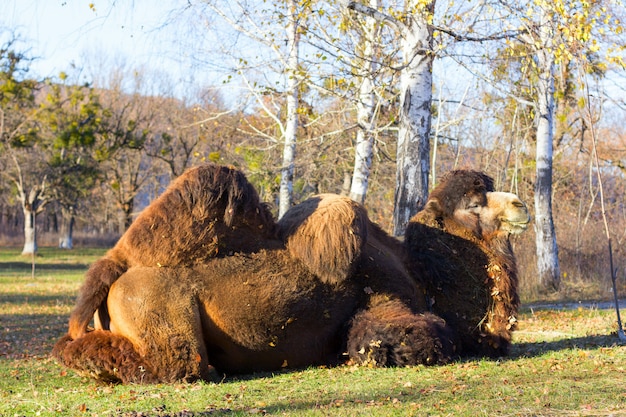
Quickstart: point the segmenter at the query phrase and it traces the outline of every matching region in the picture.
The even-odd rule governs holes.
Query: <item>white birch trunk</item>
[[[372,119],[373,113],[370,113],[367,104],[363,105],[359,104],[357,111],[357,118],[359,126],[356,137],[354,166],[349,196],[351,199],[360,203],[364,203],[368,189],[369,179],[372,161],[373,145],[373,136],[371,128],[367,126]],[[360,100],[363,100],[362,95]]]
[[[401,74],[401,92],[400,123],[397,147],[397,160],[396,189],[393,222],[395,236],[403,235],[409,220],[424,204],[428,195],[428,185],[430,150],[429,138],[431,125],[432,80],[432,33],[428,25],[424,14],[412,13],[408,22],[406,30],[401,39],[404,63],[405,67]],[[407,7],[412,10],[416,9],[416,1],[409,1]],[[434,8],[434,1],[429,5]]]
[[[538,276],[539,284],[545,288],[558,289],[560,284],[560,276],[558,254],[555,229],[552,214],[552,177],[554,118],[554,54],[552,50],[552,39],[551,22],[547,21],[547,16],[543,15],[541,19],[541,40],[542,48],[537,51],[538,64],[540,72],[537,88],[538,92],[538,114],[536,138],[537,143],[536,154],[535,214],[536,246]]]
[[[279,209],[278,218],[281,218],[291,206],[293,195],[293,181],[295,161],[296,145],[296,139],[298,123],[298,113],[297,113],[299,101],[298,83],[299,47],[297,16],[297,1],[290,1],[290,15],[286,30],[288,55],[286,73],[288,77],[287,82],[287,110],[284,134],[284,141],[283,160],[281,170],[281,176],[279,192]]]
[[[23,248],[22,255],[29,255],[36,254],[38,249],[36,235],[36,210],[33,210],[30,204],[23,204],[24,222],[24,239],[25,239]]]
[[[62,209],[62,220],[60,233],[59,240],[59,249],[73,249],[73,228],[75,221],[73,211],[70,207],[69,209]]]
[[[375,43],[377,38],[379,26],[374,18],[366,17],[366,24],[363,42],[363,60],[366,64],[363,70],[359,92],[359,99],[357,103],[357,123],[359,127],[357,134],[355,148],[355,159],[351,185],[349,195],[351,199],[360,203],[364,203],[367,192],[372,161],[375,120],[375,100],[373,75],[375,70]],[[380,0],[371,0],[369,6],[376,9],[380,6]]]
[[[36,254],[38,250],[36,228],[36,217],[40,210],[42,210],[45,205],[46,201],[41,197],[42,193],[39,189],[33,189],[27,194],[20,183],[17,183],[19,196],[22,206],[24,217],[24,245],[22,255],[32,255]]]

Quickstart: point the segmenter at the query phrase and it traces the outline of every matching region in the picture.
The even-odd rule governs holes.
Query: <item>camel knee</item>
[[[348,336],[347,346],[350,359],[359,364],[378,366],[434,365],[447,363],[451,360],[455,352],[455,346],[454,335],[443,319],[429,313],[421,314],[412,313],[407,307],[396,301],[391,301],[386,305],[381,305],[358,313],[353,320]]]

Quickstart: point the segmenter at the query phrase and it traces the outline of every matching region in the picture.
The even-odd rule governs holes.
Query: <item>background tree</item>
[[[105,109],[101,129],[101,136],[96,149],[96,159],[103,166],[105,182],[108,186],[118,210],[118,233],[122,234],[132,223],[136,203],[135,199],[146,182],[154,176],[154,168],[144,150],[145,143],[150,135],[155,133],[151,130],[156,122],[157,107],[154,99],[148,99],[141,94],[142,80],[142,72],[133,70],[132,84],[134,91],[126,92],[124,88],[127,78],[121,73],[112,77],[106,91],[102,90],[101,101]]]
[[[516,22],[524,28],[523,34],[509,41],[505,53],[520,60],[520,68],[530,82],[527,87],[536,122],[535,142],[535,225],[538,284],[546,289],[559,290],[561,277],[556,233],[554,224],[552,201],[554,180],[553,175],[554,145],[562,142],[565,136],[575,134],[572,128],[574,124],[579,126],[580,140],[584,138],[585,127],[582,118],[578,117],[577,122],[568,117],[571,112],[573,89],[571,70],[575,55],[579,65],[593,59],[599,49],[598,36],[601,32],[613,30],[620,31],[619,26],[609,30],[605,23],[612,21],[610,10],[604,4],[573,0],[560,0],[548,2],[543,1],[520,4],[508,4],[506,8],[512,25]],[[600,68],[594,63],[593,72]],[[555,124],[558,133],[555,139]],[[555,94],[555,83],[559,87]]]
[[[432,94],[433,34],[431,24],[436,1],[411,1],[406,2],[403,10],[396,10],[392,16],[357,2],[346,2],[346,6],[350,9],[394,26],[401,44],[402,58],[400,77],[400,110],[396,160],[397,167],[394,212],[394,235],[401,236],[409,220],[424,204],[428,195],[428,178],[430,163],[430,139]]]
[[[60,73],[60,80],[65,83],[49,83],[42,92],[45,96],[38,119],[41,126],[41,135],[48,137],[51,144],[47,157],[49,168],[48,178],[50,194],[61,209],[61,224],[59,240],[59,248],[73,249],[73,231],[76,215],[98,180],[100,172],[93,155],[93,150],[99,135],[102,122],[102,109],[95,91],[90,86],[67,83],[69,77],[64,73]]]
[[[537,103],[536,159],[535,208],[535,227],[537,247],[537,265],[539,281],[543,286],[558,290],[560,283],[560,272],[557,241],[552,212],[553,147],[555,106],[554,100],[555,64],[555,14],[549,9],[548,2],[540,5],[538,13],[538,27],[529,28],[529,42],[536,46],[537,72],[536,91]]]
[[[377,62],[379,51],[378,45],[380,41],[381,23],[369,16],[363,16],[363,22],[360,26],[360,40],[357,44],[355,54],[358,61],[355,66],[357,81],[359,85],[356,103],[357,122],[358,128],[356,134],[354,166],[350,191],[350,198],[364,204],[367,193],[373,154],[373,150],[377,121],[377,97],[375,89],[375,80],[376,72],[379,68]],[[374,9],[379,9],[381,1],[377,0],[371,0],[368,6]]]
[[[233,76],[238,76],[241,85],[254,100],[255,107],[274,121],[276,129],[268,132],[256,127],[257,134],[266,138],[273,146],[280,144],[283,150],[282,162],[280,167],[279,206],[279,217],[291,206],[292,200],[296,144],[302,75],[305,70],[301,65],[299,56],[301,33],[306,30],[305,20],[310,10],[310,1],[294,0],[266,3],[213,0],[191,4],[195,13],[200,12],[202,17],[211,24],[211,28],[223,30],[211,39],[237,39],[241,37],[241,41],[221,42],[209,41],[213,48],[217,45],[223,45],[220,51],[211,51],[227,58],[231,64],[228,77],[230,85],[234,84]],[[235,32],[239,35],[229,36],[224,28],[226,23],[231,33]]]
[[[287,74],[282,57],[287,58],[285,27],[289,3],[219,2],[245,28],[249,21],[265,22],[255,34],[273,42],[263,43],[249,39],[201,1],[191,3],[185,10],[199,19],[185,28],[200,30],[174,39],[190,44],[175,46],[198,59],[194,76],[184,70],[179,82],[155,88],[153,82],[146,85],[145,72],[128,67],[118,72],[121,82],[96,82],[104,107],[102,136],[97,138],[96,155],[108,177],[90,190],[89,201],[94,210],[82,211],[77,220],[81,236],[98,236],[113,229],[113,216],[125,203],[116,192],[123,187],[125,196],[133,195],[131,183],[136,183],[131,213],[142,209],[184,167],[205,161],[232,164],[244,170],[265,200],[278,204],[284,144],[281,139],[287,113]],[[392,228],[400,105],[400,72],[406,68],[397,24],[408,25],[414,17],[404,1],[361,2],[369,14],[349,13],[349,19],[341,16],[336,0],[318,1],[300,5],[309,7],[299,27],[298,156],[294,163],[293,202],[319,192],[348,193],[360,180],[354,178],[356,161],[371,162],[367,185],[367,205],[370,216],[387,230]],[[537,95],[538,61],[539,36],[539,2],[510,3],[491,0],[475,2],[437,2],[427,23],[432,33],[432,89],[429,110],[432,115],[430,181],[435,182],[435,173],[457,168],[482,169],[496,179],[496,188],[517,192],[525,201],[532,202],[536,180]],[[621,73],[613,71],[620,60],[602,58],[608,50],[620,50],[619,22],[609,14],[615,13],[614,2],[554,2],[554,96],[552,196],[555,226],[558,232],[561,293],[573,297],[576,280],[594,279],[605,255],[598,232],[598,189],[589,160],[589,133],[593,127],[603,140],[597,146],[602,174],[610,176],[605,185],[608,217],[622,230],[624,176],[621,170],[619,140],[624,101]],[[529,232],[516,242],[524,291],[537,285],[535,232]],[[194,94],[181,94],[181,88],[200,72],[226,82],[219,85],[199,85],[202,91],[219,91],[224,101],[213,102]],[[23,215],[15,194],[1,196],[11,234],[5,242],[22,233]],[[55,224],[57,201],[48,204],[48,216],[39,216],[39,229],[49,245]],[[127,165],[128,155],[136,157],[133,166],[148,174],[140,184],[132,181],[134,168],[122,172],[128,180],[113,176],[115,169]],[[376,15],[377,42],[374,59],[367,57],[364,35]],[[375,111],[364,142],[360,138],[360,107]],[[584,60],[588,60],[594,86],[587,98],[580,93],[581,85],[592,86],[579,75]],[[39,117],[33,117],[42,137],[51,131]],[[3,170],[15,164],[5,151],[0,157]],[[93,61],[100,72],[116,66],[109,62]],[[593,112],[581,114],[581,106],[593,100]],[[615,44],[601,36],[600,31],[615,33]],[[356,153],[356,144],[372,145],[370,151]],[[15,183],[7,180],[1,187],[15,189]],[[362,88],[365,77],[374,87]],[[45,185],[52,192],[50,172]],[[41,155],[55,152],[53,148],[44,148]],[[121,122],[116,129],[110,115]]]
[[[206,92],[196,101],[168,97],[158,98],[154,104],[158,111],[156,129],[155,134],[150,135],[145,147],[147,155],[154,159],[162,162],[167,168],[171,179],[178,177],[188,168],[203,158],[211,160],[211,156],[201,155],[202,150],[206,150],[208,155],[214,152],[213,161],[219,161],[221,155],[217,148],[211,149],[211,145],[223,140],[219,132],[221,127],[217,121],[221,115],[225,118],[221,121],[226,123],[224,111],[220,96],[211,92]]]
[[[6,169],[1,174],[13,184],[23,211],[24,219],[24,244],[22,254],[33,254],[37,252],[36,215],[42,212],[49,199],[47,192],[47,168],[45,162],[45,149],[39,141],[39,130],[35,120],[39,110],[36,105],[35,96],[39,82],[26,77],[29,60],[25,54],[18,49],[18,39],[13,37],[0,48],[0,134],[2,141],[4,164]]]

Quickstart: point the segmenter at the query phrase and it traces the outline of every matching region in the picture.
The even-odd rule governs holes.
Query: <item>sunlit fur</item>
[[[445,363],[458,354],[506,355],[519,301],[516,291],[515,265],[508,236],[524,229],[529,219],[524,205],[512,194],[492,192],[493,184],[489,177],[476,171],[456,171],[444,177],[421,212],[411,220],[403,246],[368,219],[365,209],[347,198],[333,195],[319,195],[292,209],[277,225],[271,219],[249,228],[250,221],[239,217],[266,213],[263,205],[244,214],[237,212],[228,220],[224,217],[224,231],[206,257],[197,261],[130,267],[109,255],[96,264],[114,269],[112,286],[100,285],[106,304],[99,307],[98,329],[75,338],[65,335],[55,346],[53,354],[62,364],[102,381],[131,383],[210,379],[217,372],[242,373],[349,361],[378,366],[396,366]],[[180,217],[181,206],[167,212],[171,217]],[[226,196],[231,185],[220,187]],[[225,204],[221,213],[232,213]],[[85,282],[94,285],[89,273]],[[254,244],[242,250],[248,240]]]
[[[87,272],[69,323],[69,334],[74,340],[84,334],[95,312],[105,301],[110,287],[124,271],[135,266],[171,267],[201,264],[213,258],[226,256],[236,252],[246,252],[257,251],[265,240],[274,236],[275,224],[269,208],[259,200],[257,192],[241,172],[229,167],[207,164],[190,169],[174,181],[159,198],[154,201],[139,215],[113,248],[101,259],[95,262]]]
[[[519,304],[517,275],[514,255],[509,240],[510,235],[520,233],[525,230],[530,220],[526,206],[512,193],[493,192],[493,180],[482,173],[473,171],[453,171],[445,176],[432,193],[424,209],[411,219],[406,231],[405,242],[409,269],[414,277],[424,288],[431,304],[431,311],[443,318],[455,330],[458,340],[458,353],[462,355],[475,355],[497,357],[508,353]]]
[[[426,305],[423,293],[410,276],[403,262],[401,245],[369,220],[363,207],[345,197],[322,195],[311,199],[285,216],[278,226],[281,239],[265,239],[260,250],[210,259],[193,267],[131,267],[109,289],[102,327],[75,339],[64,337],[54,346],[53,355],[64,365],[101,380],[127,383],[209,379],[216,371],[228,374],[325,364],[332,365],[349,359],[356,363],[374,363],[378,366],[396,366],[446,363],[454,354],[450,333],[440,318],[424,313]],[[377,338],[378,346],[371,344],[371,337]]]

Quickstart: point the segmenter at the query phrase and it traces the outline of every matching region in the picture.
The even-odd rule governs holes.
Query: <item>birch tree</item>
[[[279,218],[289,209],[292,203],[299,111],[304,70],[300,58],[300,38],[306,30],[305,24],[311,1],[307,0],[286,0],[278,2],[258,2],[243,0],[230,1],[218,0],[190,2],[190,9],[202,16],[202,30],[206,31],[206,55],[221,57],[219,63],[212,61],[207,63],[223,74],[228,72],[226,87],[238,92],[230,97],[236,100],[245,93],[253,99],[255,107],[273,122],[276,128],[272,130],[250,125],[251,135],[266,141],[271,146],[282,146],[282,163],[280,167],[279,202]]]
[[[531,82],[530,87],[534,103],[536,130],[535,135],[536,143],[535,220],[538,284],[544,288],[554,290],[559,290],[561,280],[557,241],[552,211],[553,163],[555,116],[555,66],[569,64],[575,56],[581,65],[600,50],[598,39],[606,32],[622,33],[620,20],[614,18],[605,4],[577,0],[529,1],[523,4],[508,4],[507,9],[511,14],[511,22],[517,21],[523,28],[523,34],[518,37],[525,47],[520,50],[514,41],[508,42],[508,53],[521,59],[523,71]],[[605,60],[617,62],[623,65],[623,59],[607,56]]]
[[[434,56],[432,52],[433,39],[432,28],[428,23],[434,11],[435,2],[408,1],[407,26],[403,28],[402,47],[404,68],[401,73],[400,84],[401,95],[400,102],[400,125],[398,134],[397,155],[396,195],[394,205],[394,234],[398,236],[403,235],[409,220],[426,202],[428,195],[429,167],[430,163],[430,143],[432,88],[432,67]]]
[[[429,140],[431,124],[433,44],[433,34],[430,22],[434,14],[435,1],[410,0],[405,3],[405,9],[394,14],[400,18],[395,17],[358,2],[351,1],[345,2],[347,8],[371,17],[382,23],[391,24],[395,29],[399,38],[402,57],[400,76],[400,108],[397,148],[396,188],[394,205],[393,232],[396,236],[402,236],[410,218],[420,209],[427,199],[430,158],[430,144]]]
[[[555,34],[553,24],[553,16],[546,7],[541,7],[539,14],[539,35],[536,52],[538,69],[537,88],[537,113],[536,150],[535,217],[536,247],[537,251],[537,266],[540,284],[545,287],[560,288],[560,272],[556,234],[553,218],[552,205],[552,190],[554,122],[555,109],[554,100],[554,87],[555,55],[553,47]]]
[[[535,136],[535,181],[534,194],[535,216],[535,231],[538,283],[541,287],[558,290],[560,283],[560,271],[557,242],[552,209],[553,177],[553,149],[555,121],[555,74],[556,52],[555,47],[558,30],[558,14],[548,2],[543,1],[509,6],[504,9],[510,12],[509,17],[512,25],[516,20],[524,28],[523,34],[507,42],[509,55],[521,57],[521,70],[531,82],[527,86],[527,92],[534,112]],[[514,39],[520,40],[524,46],[520,49]]]
[[[374,82],[374,74],[376,70],[377,41],[380,37],[381,24],[374,18],[366,15],[360,42],[358,46],[362,49],[362,54],[356,53],[362,56],[359,78],[360,82],[356,107],[357,111],[357,121],[358,129],[356,134],[355,159],[350,191],[350,198],[356,202],[365,203],[372,161],[374,140],[374,134],[376,126],[376,98]],[[380,0],[370,0],[368,7],[375,9],[380,8]]]
[[[286,30],[286,39],[287,57],[285,70],[287,74],[286,102],[287,104],[283,136],[284,145],[279,193],[279,207],[278,218],[280,218],[288,211],[292,204],[294,171],[295,166],[298,120],[299,94],[299,32],[299,21],[303,17],[299,15],[299,0],[289,0],[287,3],[288,13],[286,17],[287,21]]]

